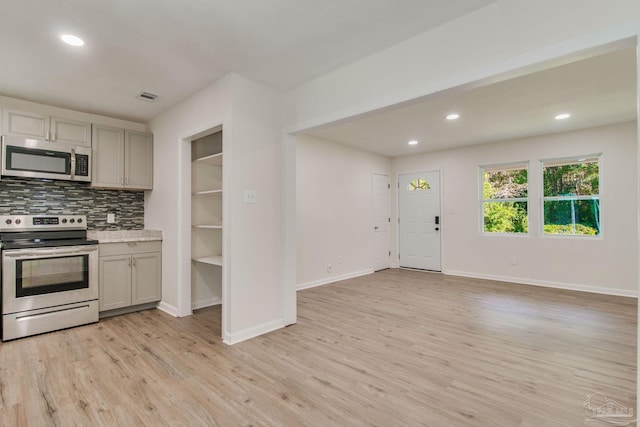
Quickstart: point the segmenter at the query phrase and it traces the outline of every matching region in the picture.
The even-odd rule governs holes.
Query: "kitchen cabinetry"
[[[153,143],[151,134],[98,125],[93,125],[92,187],[103,188],[140,190],[151,190],[153,186]]]
[[[99,308],[101,312],[161,301],[161,241],[146,242],[108,243],[99,245]]]
[[[221,290],[223,262],[223,254],[222,250],[223,232],[222,210],[223,202],[223,182],[222,177],[223,169],[222,132],[218,132],[192,142],[192,172],[191,188],[192,196],[191,213],[192,235],[192,308],[198,308],[221,303]]]
[[[71,144],[77,146],[84,146],[91,147],[91,123],[35,113],[4,108],[3,111],[3,122],[2,134],[40,139],[55,142]]]

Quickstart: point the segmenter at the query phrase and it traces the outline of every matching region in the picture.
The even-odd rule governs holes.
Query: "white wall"
[[[189,315],[191,309],[189,273],[190,269],[190,145],[184,140],[220,125],[223,126],[224,168],[223,220],[224,228],[225,279],[223,285],[223,337],[227,343],[237,342],[283,326],[282,247],[282,152],[280,128],[280,94],[236,75],[229,75],[152,120],[150,125],[155,141],[155,173],[154,190],[148,198],[145,213],[146,227],[164,229],[163,282],[163,300],[160,307],[174,315]],[[256,190],[258,203],[253,205],[243,203],[243,190]]]
[[[189,274],[190,270],[190,169],[185,167],[191,160],[190,145],[182,140],[220,124],[228,117],[231,104],[231,82],[228,76],[154,118],[149,124],[150,131],[154,133],[154,190],[147,195],[145,202],[145,227],[163,230],[163,284],[161,308],[174,315],[183,316],[190,314],[191,299],[190,292],[183,292],[190,284]]]
[[[232,192],[226,202],[230,203],[231,211],[223,219],[225,229],[229,229],[231,249],[229,263],[224,267],[229,270],[230,320],[228,342],[236,342],[283,326],[284,298],[283,293],[295,293],[295,288],[283,289],[282,269],[283,265],[282,199],[283,175],[281,125],[281,95],[273,90],[238,76],[232,76],[232,102],[230,120],[231,133],[229,143],[225,143],[225,157],[229,151],[232,157],[231,163],[225,163],[230,169],[229,186],[225,185]],[[244,190],[255,190],[257,204],[244,204],[243,199]]]
[[[391,181],[391,159],[313,137],[300,135],[297,140],[296,153],[297,177],[296,183],[297,225],[297,287],[301,289],[373,272],[373,190],[372,181],[374,173],[388,174]],[[326,271],[328,264],[332,265],[331,272]]]
[[[393,159],[393,174],[443,169],[442,227],[443,269],[445,273],[567,288],[624,295],[637,295],[637,261],[638,257],[636,204],[637,200],[636,168],[636,122],[482,145]],[[552,237],[540,235],[540,175],[539,160],[583,155],[601,153],[601,209],[602,238]],[[480,165],[520,162],[529,160],[529,206],[530,236],[515,236],[483,235],[480,231]],[[398,259],[394,240],[393,259]],[[512,256],[517,258],[517,265],[511,265]],[[392,184],[392,197],[396,201],[395,188]]]

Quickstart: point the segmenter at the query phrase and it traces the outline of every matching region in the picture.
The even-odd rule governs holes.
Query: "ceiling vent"
[[[142,100],[150,102],[154,102],[160,96],[158,95],[153,93],[147,92],[142,92],[135,98]]]

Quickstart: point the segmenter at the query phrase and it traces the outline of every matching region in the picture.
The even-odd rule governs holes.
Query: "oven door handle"
[[[4,250],[2,254],[5,257],[16,258],[36,256],[45,255],[54,255],[59,256],[81,254],[89,254],[97,250],[97,246],[89,246],[85,248],[79,248],[66,250],[58,249],[35,249],[33,250],[23,249],[12,251],[14,250]]]

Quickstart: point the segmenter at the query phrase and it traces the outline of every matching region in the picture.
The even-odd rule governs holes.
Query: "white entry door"
[[[389,268],[390,264],[390,190],[389,179],[388,175],[378,174],[373,174],[373,186],[374,234],[374,270],[377,271]]]
[[[441,271],[440,218],[440,175],[439,171],[428,172],[399,175],[398,199],[399,207],[399,267],[404,267],[438,271]]]

